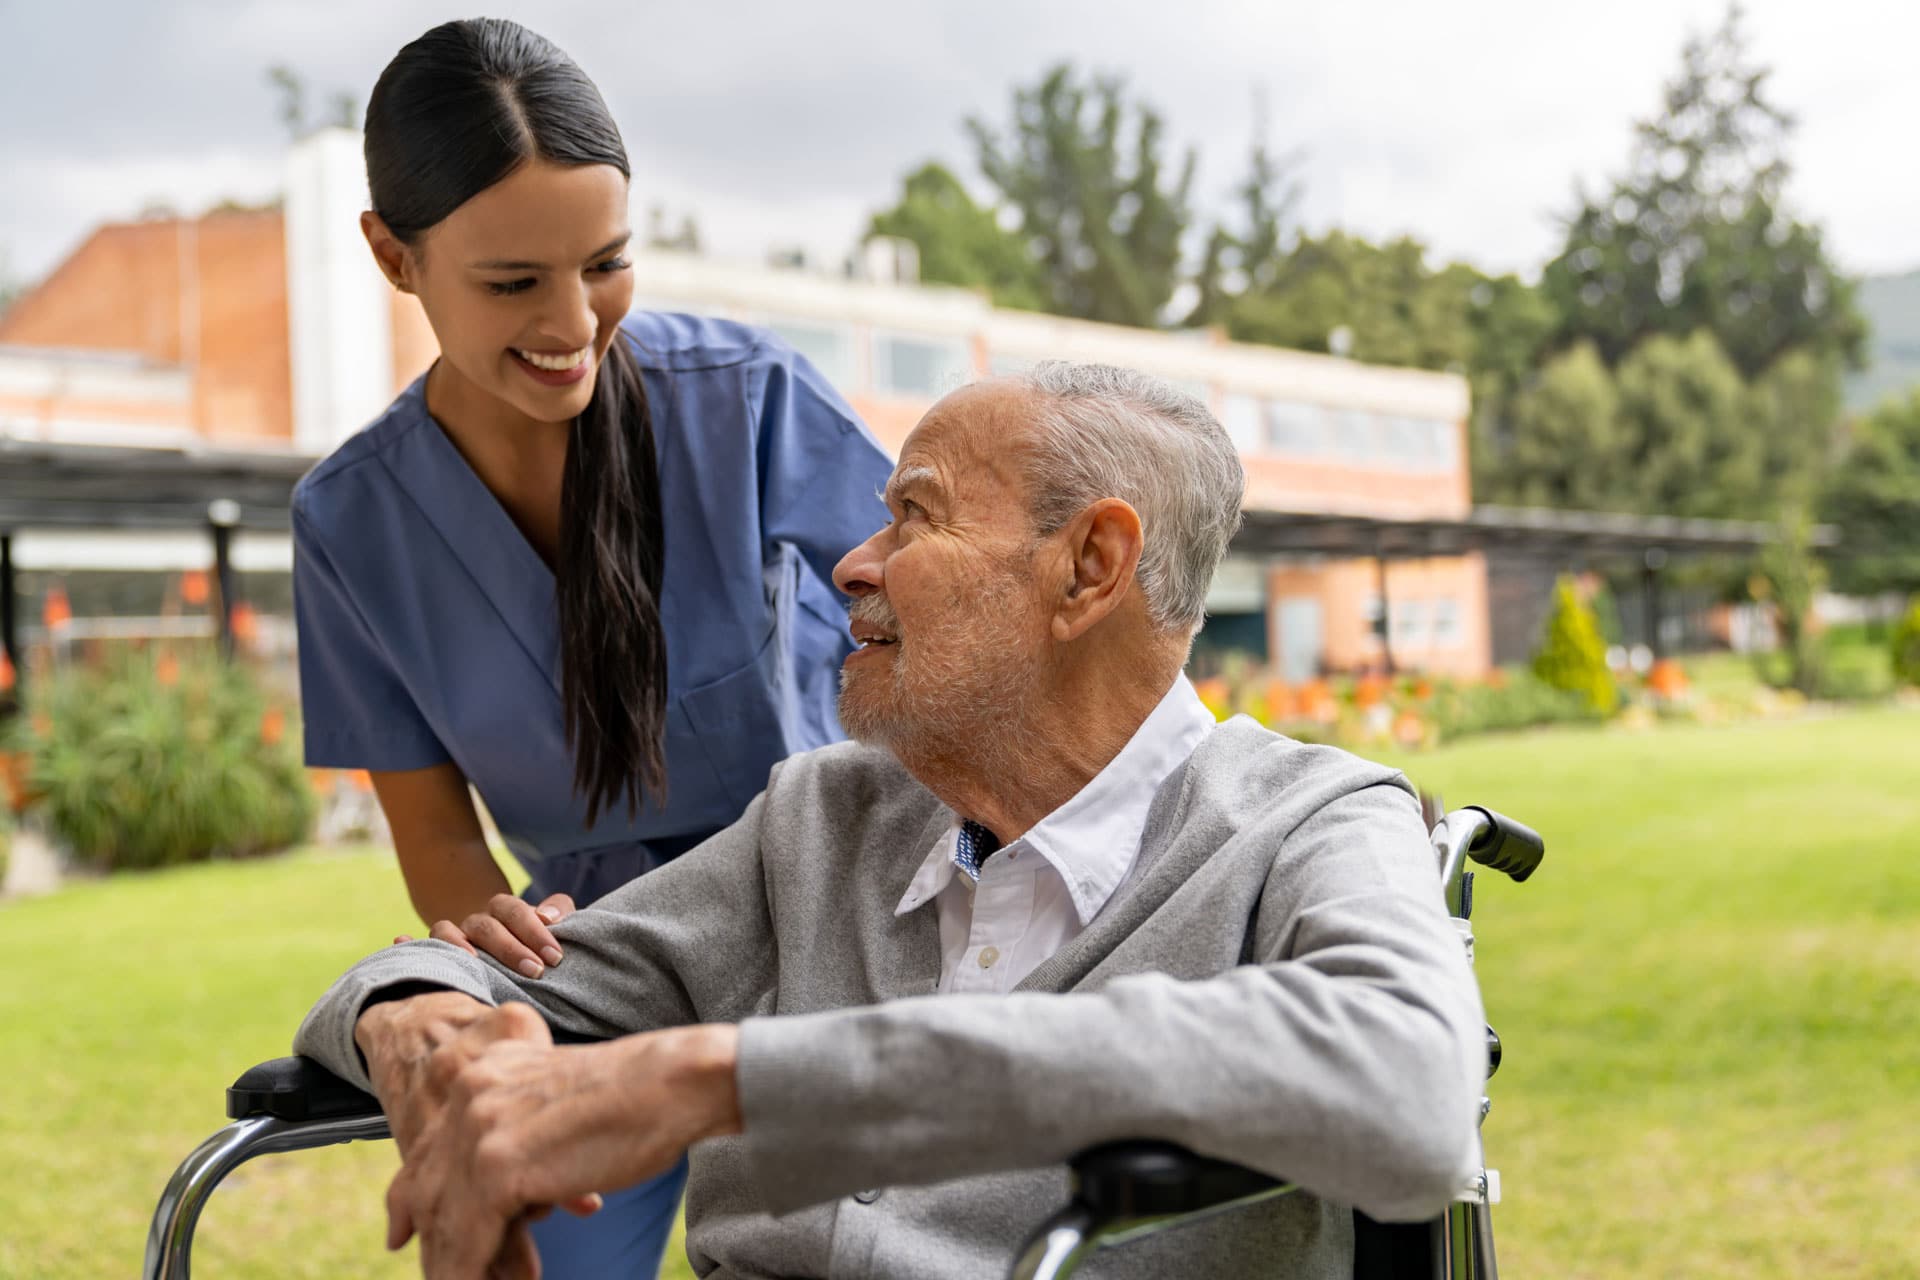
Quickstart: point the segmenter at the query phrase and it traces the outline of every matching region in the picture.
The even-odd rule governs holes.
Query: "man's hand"
[[[477,1280],[484,1276],[528,1276],[525,1223],[556,1203],[579,1212],[602,1189],[623,1187],[668,1170],[693,1142],[741,1130],[734,1076],[738,1032],[731,1026],[701,1026],[637,1035],[599,1045],[555,1048],[532,1028],[540,1018],[524,1005],[507,1005],[495,1013],[507,1025],[484,1042],[477,1037],[447,1083],[444,1105],[420,1133],[388,1192],[389,1248],[399,1248],[414,1235],[420,1236],[423,1273],[431,1280]]]

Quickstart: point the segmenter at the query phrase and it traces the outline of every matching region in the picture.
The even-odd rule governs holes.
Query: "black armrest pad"
[[[227,1114],[232,1120],[265,1115],[291,1121],[316,1120],[378,1115],[381,1109],[374,1096],[352,1086],[309,1057],[286,1057],[263,1062],[243,1073],[227,1091]]]
[[[1280,1180],[1228,1162],[1202,1157],[1170,1142],[1123,1141],[1084,1150],[1070,1161],[1075,1193],[1096,1215],[1116,1219],[1142,1218],[1196,1212],[1284,1185]]]

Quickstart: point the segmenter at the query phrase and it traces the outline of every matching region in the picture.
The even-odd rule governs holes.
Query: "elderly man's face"
[[[1033,686],[1044,658],[1047,616],[1031,572],[1035,543],[1023,476],[1029,392],[990,382],[955,392],[931,409],[906,442],[887,490],[891,523],[842,559],[835,572],[835,585],[853,598],[851,631],[862,646],[845,661],[839,710],[844,728],[861,740],[938,750],[997,723],[1017,723],[1020,698]]]

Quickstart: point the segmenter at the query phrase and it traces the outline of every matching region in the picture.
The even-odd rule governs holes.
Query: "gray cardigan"
[[[1431,1216],[1473,1169],[1477,1104],[1485,1071],[1483,1014],[1409,787],[1398,773],[1330,748],[1301,745],[1239,718],[1217,727],[1157,795],[1134,869],[1093,924],[1006,995],[933,995],[942,963],[934,904],[895,917],[905,886],[952,814],[883,751],[847,743],[786,760],[736,825],[559,924],[566,960],[537,982],[430,940],[380,950],[340,979],[304,1021],[294,1047],[366,1087],[352,1027],[368,996],[396,982],[436,982],[486,1001],[527,1000],[559,1028],[603,1037],[691,1022],[740,1022],[738,1081],[746,1132],[695,1147],[687,1201],[688,1253],[701,1276],[947,1278],[1001,1275],[1020,1238],[1067,1197],[1063,1160],[1085,1146],[1126,1137],[1161,1138],[1300,1182],[1307,1191],[1098,1255],[1077,1274],[1100,1277],[1244,1276],[1278,1264],[1299,1278],[1351,1275],[1351,1205],[1382,1218]]]

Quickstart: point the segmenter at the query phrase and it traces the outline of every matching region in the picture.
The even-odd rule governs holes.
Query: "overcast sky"
[[[1316,230],[1336,223],[1376,237],[1411,231],[1444,256],[1531,274],[1551,252],[1576,181],[1601,182],[1624,161],[1632,119],[1652,113],[1685,34],[1718,21],[1721,0],[1618,0],[1610,6],[1519,0],[1339,0],[1333,3],[1206,0],[831,0],[713,3],[600,2],[491,5],[561,43],[599,83],[623,128],[635,166],[636,202],[696,213],[711,252],[756,258],[774,244],[803,244],[821,260],[837,260],[911,167],[937,156],[976,181],[961,121],[971,111],[1002,119],[1012,89],[1058,59],[1122,73],[1165,114],[1175,140],[1200,146],[1199,203],[1218,208],[1242,172],[1258,97],[1271,145],[1304,153],[1304,223]],[[403,42],[463,9],[411,0],[0,0],[0,246],[15,277],[43,274],[101,221],[130,217],[156,201],[194,212],[221,197],[268,198],[276,191],[286,140],[265,68],[287,62],[321,95],[347,89],[363,101],[381,68]],[[1920,165],[1913,160],[1920,109],[1920,7],[1877,0],[1753,0],[1747,20],[1755,55],[1776,68],[1776,98],[1801,118],[1792,195],[1799,213],[1821,221],[1843,266],[1864,273],[1920,267]]]

